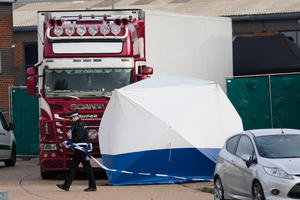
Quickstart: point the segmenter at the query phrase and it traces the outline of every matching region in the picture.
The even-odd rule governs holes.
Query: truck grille
[[[49,168],[54,169],[59,168],[63,168],[63,160],[43,160],[42,162],[43,168]]]

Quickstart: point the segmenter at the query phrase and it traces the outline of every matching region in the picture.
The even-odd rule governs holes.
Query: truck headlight
[[[98,131],[95,129],[90,129],[88,132],[88,137],[91,139],[96,139],[98,135]]]
[[[272,176],[278,177],[281,178],[289,179],[293,179],[293,177],[289,174],[283,170],[279,168],[265,167],[264,165],[264,169],[266,173]]]
[[[63,28],[60,26],[58,26],[54,28],[54,34],[59,37],[60,36],[61,36],[63,32]]]
[[[71,139],[72,137],[72,133],[71,129],[67,131],[66,135],[68,139]]]
[[[104,36],[108,34],[110,31],[110,29],[107,25],[103,24],[100,26],[100,31]]]
[[[112,25],[111,28],[111,30],[114,35],[118,35],[121,31],[121,30],[120,26],[116,25]]]
[[[96,35],[98,31],[98,27],[94,25],[91,25],[88,30],[90,34],[94,36],[95,35]]]
[[[57,133],[62,134],[64,132],[60,129],[62,128],[58,128],[56,129]]]
[[[65,32],[69,37],[73,35],[75,31],[73,27],[70,26],[65,28]]]
[[[81,36],[83,36],[86,32],[86,27],[84,26],[78,26],[76,32],[77,30],[77,34]]]
[[[41,150],[46,151],[56,151],[57,149],[57,145],[54,143],[44,143],[46,144],[41,144]]]

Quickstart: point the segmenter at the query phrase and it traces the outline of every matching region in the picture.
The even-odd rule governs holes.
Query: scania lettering
[[[105,109],[104,104],[71,104],[71,110],[94,110],[101,109]]]
[[[59,172],[68,170],[72,152],[64,148],[60,144],[71,137],[71,123],[65,119],[67,113],[77,110],[87,126],[89,139],[93,144],[92,156],[100,158],[98,139],[98,130],[100,122],[113,90],[146,78],[153,72],[152,67],[147,67],[145,47],[145,34],[144,11],[137,9],[129,10],[95,10],[73,11],[44,11],[38,12],[38,47],[39,63],[27,70],[27,83],[28,93],[39,97],[39,105],[40,145],[39,149],[41,176],[47,178]]]

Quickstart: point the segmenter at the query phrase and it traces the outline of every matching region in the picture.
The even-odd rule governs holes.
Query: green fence
[[[233,78],[227,80],[227,93],[229,98],[242,118],[245,130],[261,128],[293,128],[300,129],[300,74],[290,74],[288,75],[273,75],[249,77]]]
[[[11,106],[12,120],[15,126],[14,133],[16,138],[17,146],[17,154],[27,155],[38,154],[39,136],[39,125],[38,127],[39,121],[38,100],[37,98],[28,94],[26,88],[11,88]]]

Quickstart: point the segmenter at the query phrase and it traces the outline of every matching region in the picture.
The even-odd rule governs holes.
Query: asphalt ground
[[[105,176],[97,174],[97,192],[84,192],[83,190],[87,187],[88,183],[84,176],[80,176],[75,179],[70,189],[68,192],[58,189],[55,185],[63,183],[63,177],[55,177],[54,179],[44,180],[40,178],[40,172],[37,158],[27,160],[17,160],[16,167],[5,167],[3,162],[0,162],[0,190],[7,191],[8,193],[8,200],[58,200],[62,199],[67,200],[81,200],[90,199],[113,200],[212,200],[214,196],[210,193],[201,191],[208,191],[212,186],[212,182],[203,182],[179,184],[164,184],[150,185],[128,186],[110,186],[105,178]]]

